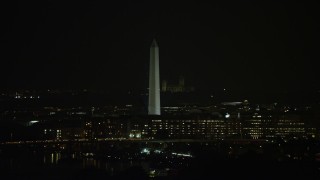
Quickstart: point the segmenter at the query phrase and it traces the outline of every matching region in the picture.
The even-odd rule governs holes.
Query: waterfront
[[[211,177],[230,179],[235,176],[254,179],[264,173],[264,178],[286,177],[297,178],[306,177],[311,180],[315,177],[319,177],[320,167],[318,156],[319,145],[318,141],[305,141],[293,140],[288,142],[242,141],[223,141],[219,142],[215,141],[201,142],[152,142],[154,143],[131,141],[121,142],[122,141],[87,144],[80,146],[75,144],[67,146],[64,144],[47,144],[1,145],[0,152],[0,167],[2,175],[5,179],[47,179],[92,179],[109,178],[113,179],[126,178],[145,179],[153,177],[178,178]]]

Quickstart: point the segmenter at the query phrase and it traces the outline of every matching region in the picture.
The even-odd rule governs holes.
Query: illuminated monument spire
[[[148,113],[150,115],[159,115],[161,114],[160,107],[160,84],[159,65],[159,48],[157,43],[155,39],[154,39],[150,48],[150,57],[149,76],[149,94]]]

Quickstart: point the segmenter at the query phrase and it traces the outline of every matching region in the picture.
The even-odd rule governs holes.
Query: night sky
[[[185,76],[187,84],[192,85],[198,89],[218,89],[225,88],[240,92],[268,92],[318,90],[320,86],[318,79],[320,74],[318,70],[319,52],[319,21],[316,17],[318,10],[316,4],[309,3],[279,2],[220,1],[208,4],[195,1],[182,1],[178,3],[154,1],[80,1],[68,2],[51,0],[35,2],[23,1],[18,1],[0,5],[1,21],[1,68],[0,72],[1,88],[29,88],[33,89],[44,88],[133,89],[146,89],[148,84],[148,74],[149,46],[155,36],[160,47],[160,64],[161,78],[173,83],[178,80],[179,75]]]

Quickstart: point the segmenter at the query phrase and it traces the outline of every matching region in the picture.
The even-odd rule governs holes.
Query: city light
[[[141,154],[150,154],[150,150],[148,148],[144,148],[143,150],[142,148]]]

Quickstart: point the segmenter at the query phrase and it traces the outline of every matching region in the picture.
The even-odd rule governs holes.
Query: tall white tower
[[[157,43],[155,39],[154,39],[150,48],[150,58],[149,77],[149,95],[148,110],[148,114],[151,115],[159,115],[161,114],[160,105],[160,84],[159,65],[159,48]]]

